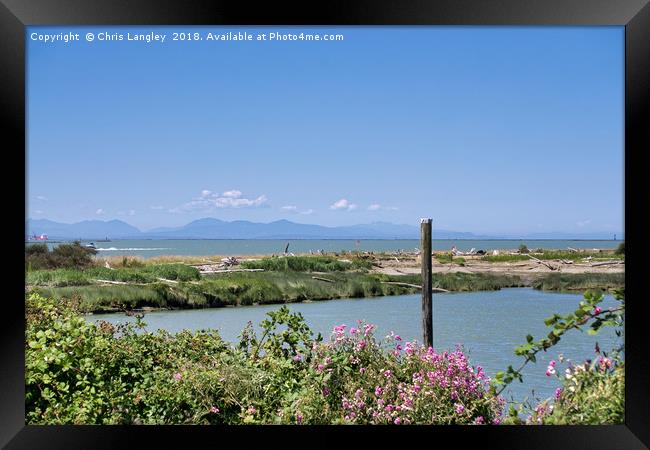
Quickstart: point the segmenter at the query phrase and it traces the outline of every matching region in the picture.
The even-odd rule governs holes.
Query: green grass
[[[552,273],[534,280],[532,285],[535,289],[559,291],[574,291],[576,290],[583,291],[591,289],[598,289],[607,290],[617,288],[625,287],[625,277],[624,273],[600,273],[578,274],[568,274]]]
[[[164,264],[133,268],[124,268],[112,269],[96,267],[81,270],[75,269],[64,269],[29,271],[26,275],[26,281],[28,285],[37,286],[50,286],[54,287],[77,286],[93,284],[94,280],[103,280],[134,283],[157,283],[159,278],[182,281],[199,280],[200,276],[198,269],[182,264]]]
[[[33,289],[43,295],[60,299],[78,297],[84,312],[97,312],[148,307],[181,309],[245,305],[286,303],[344,298],[356,298],[419,293],[419,289],[407,286],[382,283],[382,281],[420,284],[420,275],[379,275],[349,272],[333,272],[320,276],[333,282],[314,279],[310,273],[288,272],[238,272],[206,276],[200,282],[154,283],[143,285],[102,285],[37,287]],[[447,274],[433,274],[433,286],[453,291],[468,291],[492,290],[523,285],[518,277],[488,274],[451,273]]]
[[[493,262],[509,262],[528,261],[532,260],[528,256],[524,255],[486,255],[480,258],[482,261]]]
[[[252,261],[246,261],[241,264],[242,268],[255,269],[263,269],[267,271],[282,272],[339,272],[351,270],[369,269],[373,266],[370,261],[360,258],[353,257],[343,261],[333,257],[325,256],[298,256],[294,257],[273,257]]]
[[[624,255],[611,252],[599,252],[587,251],[583,252],[557,251],[544,250],[542,253],[535,253],[531,256],[541,260],[552,260],[563,259],[578,262],[588,257],[598,260],[624,259]],[[491,262],[507,262],[528,261],[532,259],[525,255],[486,255],[481,258],[481,260]]]
[[[436,253],[435,258],[439,263],[444,264],[448,264],[452,263],[464,266],[466,262],[465,258],[461,257],[455,257],[450,253],[444,253],[442,254],[437,254]]]

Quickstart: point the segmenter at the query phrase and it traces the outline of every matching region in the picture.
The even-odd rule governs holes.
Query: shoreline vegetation
[[[621,347],[603,353],[596,343],[594,358],[577,365],[560,357],[549,362],[545,375],[557,377],[562,383],[553,396],[535,404],[508,402],[501,394],[510,382],[523,381],[521,369],[529,362],[536,363],[535,354],[553,347],[567,331],[585,328],[590,335],[609,325],[621,336],[624,317],[624,285],[623,258],[610,265],[593,265],[584,258],[575,259],[582,273],[568,273],[559,265],[533,263],[534,273],[524,277],[511,270],[481,272],[474,264],[504,265],[513,263],[473,261],[475,256],[435,258],[434,286],[451,292],[494,289],[523,285],[550,290],[611,289],[618,306],[601,309],[602,293],[587,290],[575,311],[543,320],[550,334],[537,340],[531,335],[513,352],[524,360],[518,369],[511,366],[490,378],[476,362],[470,362],[461,345],[454,350],[437,350],[403,339],[392,331],[381,340],[375,325],[359,321],[355,327],[335,326],[328,340],[313,333],[300,313],[293,313],[285,306],[267,313],[259,337],[250,321],[234,345],[224,341],[217,330],[183,331],[173,335],[163,330],[147,332],[143,314],[128,312],[148,303],[177,302],[181,308],[298,301],[355,296],[360,297],[416,292],[420,274],[411,273],[418,255],[348,255],[290,256],[239,261],[228,257],[219,266],[192,265],[172,257],[165,263],[125,258],[113,262],[93,257],[93,250],[74,245],[26,250],[25,420],[29,424],[552,424],[621,424],[624,418],[624,360]],[[135,316],[135,322],[114,325],[105,321],[87,321],[85,312],[112,306]],[[576,265],[559,261],[575,269]]]
[[[26,291],[57,299],[76,299],[82,313],[105,313],[136,310],[185,309],[307,302],[346,298],[360,298],[420,293],[420,257],[417,252],[369,253],[344,252],[322,255],[291,255],[238,258],[167,256],[148,259],[133,257],[95,257],[91,251],[75,243],[53,251],[33,246],[26,253]],[[449,252],[433,252],[433,285],[436,292],[464,292],[494,290],[511,287],[528,287],[550,291],[575,292],[589,290],[611,290],[624,287],[624,254],[614,250],[588,251],[557,251],[520,249],[517,253],[511,252],[494,255],[469,255],[455,256]]]

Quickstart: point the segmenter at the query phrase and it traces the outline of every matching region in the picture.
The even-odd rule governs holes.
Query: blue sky
[[[622,231],[624,211],[624,29],[620,27],[30,27],[27,31],[28,56],[27,79],[28,97],[27,201],[28,217],[70,222],[88,219],[121,219],[144,230],[159,226],[177,226],[201,217],[266,222],[281,219],[327,225],[345,225],[378,221],[417,224],[420,217],[433,216],[435,228],[484,233],[508,233]],[[171,41],[174,31],[213,32],[343,34],[343,41]],[[32,33],[53,34],[79,32],[81,41],[45,43],[31,38]],[[85,41],[86,32],[122,33],[124,41]],[[127,35],[152,32],[167,35],[164,42],[127,41]]]

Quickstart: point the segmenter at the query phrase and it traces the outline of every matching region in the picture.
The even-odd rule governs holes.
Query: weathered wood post
[[[422,316],[423,338],[423,344],[428,347],[433,346],[432,299],[432,218],[421,218],[421,267],[422,289]]]

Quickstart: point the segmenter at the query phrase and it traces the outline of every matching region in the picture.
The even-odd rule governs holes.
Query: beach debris
[[[593,267],[609,265],[620,265],[624,264],[624,261],[607,261],[603,262],[593,263],[589,266]]]
[[[560,269],[556,267],[539,259],[534,257],[529,254],[527,256],[537,263],[540,264],[541,264],[547,267],[551,270],[558,270]]]
[[[286,245],[284,252],[285,256],[288,252],[288,249],[290,244],[289,241]]]
[[[494,256],[498,256],[499,254],[499,250],[493,250],[492,255]]]
[[[320,277],[314,276],[312,276],[312,280],[313,279],[317,280],[331,283],[335,283],[335,280],[328,279]]]
[[[568,250],[572,252],[580,252],[576,249],[571,247],[567,247]]]
[[[239,260],[236,257],[232,256],[225,258],[221,259],[221,263],[219,264],[219,268],[222,269],[226,269],[236,265],[240,264]]]

